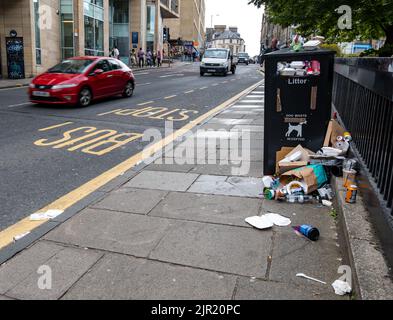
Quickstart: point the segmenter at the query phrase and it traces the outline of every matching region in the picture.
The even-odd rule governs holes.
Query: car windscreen
[[[86,69],[93,61],[94,60],[88,59],[74,59],[76,60],[70,59],[72,60],[65,60],[53,67],[48,70],[49,73],[61,73],[78,74],[83,73]]]
[[[225,50],[207,50],[205,53],[204,57],[207,58],[228,59],[227,58],[227,51]]]
[[[244,53],[239,53],[239,57],[246,57],[247,59],[248,55],[249,54]]]

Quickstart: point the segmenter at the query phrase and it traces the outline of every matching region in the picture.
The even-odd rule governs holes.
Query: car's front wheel
[[[79,94],[79,98],[78,105],[82,107],[86,107],[90,105],[92,100],[92,94],[90,89],[86,87],[82,89]]]
[[[124,97],[128,98],[132,96],[134,91],[134,84],[130,81],[128,82],[127,83],[123,92],[123,97]]]

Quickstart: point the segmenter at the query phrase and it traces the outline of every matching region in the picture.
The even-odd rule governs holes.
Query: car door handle
[[[113,77],[113,75],[108,75],[107,78],[109,78]]]

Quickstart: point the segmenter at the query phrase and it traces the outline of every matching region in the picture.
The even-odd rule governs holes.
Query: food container
[[[296,72],[297,71],[293,68],[283,68],[285,69],[281,70],[280,74],[283,76],[294,76]]]
[[[290,67],[296,69],[303,69],[305,67],[305,63],[302,61],[293,61],[292,63],[291,61]]]

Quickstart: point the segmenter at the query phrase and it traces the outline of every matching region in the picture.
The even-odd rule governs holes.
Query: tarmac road
[[[171,68],[153,69],[136,73],[137,83],[133,98],[124,99],[120,97],[97,102],[87,108],[63,107],[52,107],[29,104],[26,88],[0,89],[0,231],[12,225],[69,192],[141,151],[149,142],[143,142],[141,138],[146,129],[158,129],[164,136],[164,125],[166,120],[173,120],[174,129],[179,128],[229,99],[262,79],[256,65],[238,66],[236,75],[199,77],[199,63],[175,65]]]

